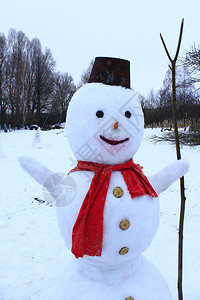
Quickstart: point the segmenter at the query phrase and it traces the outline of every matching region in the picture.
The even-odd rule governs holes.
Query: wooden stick
[[[181,159],[181,155],[180,148],[178,130],[177,122],[176,107],[176,62],[178,58],[181,43],[183,31],[184,19],[182,19],[180,31],[179,35],[179,39],[176,52],[174,59],[172,59],[167,48],[164,40],[161,34],[160,33],[160,37],[166,53],[171,63],[171,67],[170,68],[172,72],[172,106],[173,116],[174,130],[175,136],[176,150],[177,160]],[[182,286],[183,276],[183,232],[184,224],[185,204],[186,200],[185,193],[184,181],[184,177],[183,176],[180,180],[180,184],[181,204],[180,210],[179,225],[179,230],[178,251],[178,298],[179,300],[183,300],[183,290]]]

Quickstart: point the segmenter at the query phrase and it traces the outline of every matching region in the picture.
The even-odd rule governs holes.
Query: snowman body
[[[150,244],[157,230],[159,221],[159,203],[158,198],[153,198],[147,195],[132,199],[129,194],[121,173],[117,171],[112,174],[106,200],[104,209],[103,236],[103,245],[101,257],[95,256],[93,257],[87,256],[77,259],[74,258],[67,266],[56,292],[56,299],[79,299],[84,300],[89,298],[97,300],[112,299],[133,299],[144,300],[148,298],[152,300],[171,299],[167,284],[155,266],[144,257],[140,255]],[[68,249],[71,249],[72,243],[72,229],[77,217],[84,198],[90,186],[90,182],[84,171],[72,173],[73,179],[79,184],[75,198],[69,206],[65,208],[57,208],[59,227]],[[114,195],[115,187],[123,189],[123,195],[120,197]]]
[[[103,300],[109,299],[113,300],[117,299],[130,300],[144,300],[148,299],[153,300],[170,300],[172,299],[166,282],[156,267],[143,256],[139,256],[136,261],[132,261],[119,265],[105,267],[98,265],[92,265],[85,261],[82,263],[77,260],[72,260],[69,262],[57,288],[56,295],[56,300],[67,299],[73,300],[78,299],[84,300],[88,299]]]
[[[72,261],[64,274],[57,291],[57,299],[99,299],[103,300],[110,299],[128,299],[143,300],[150,299],[154,300],[171,299],[166,282],[154,265],[140,254],[150,245],[157,230],[159,222],[159,202],[157,198],[146,195],[132,199],[128,191],[126,184],[120,171],[113,171],[111,177],[106,198],[103,216],[103,240],[101,256],[85,256]],[[91,162],[113,165],[127,162],[133,156],[139,147],[143,136],[143,116],[139,102],[133,91],[120,87],[107,86],[102,84],[92,83],[81,88],[72,99],[66,122],[66,131],[69,144],[77,159]],[[77,171],[69,175],[75,181],[77,189],[76,195],[71,203],[63,207],[57,206],[58,223],[62,235],[69,250],[72,246],[72,230],[85,197],[90,187],[94,174],[90,171]]]
[[[101,256],[86,256],[88,261],[100,263],[107,265],[114,265],[123,263],[129,261],[145,251],[150,244],[157,230],[159,222],[159,203],[158,199],[147,195],[132,199],[128,191],[120,170],[112,173],[110,182],[105,203],[103,220],[103,246]],[[88,180],[87,171],[80,171],[69,175],[78,183],[76,195],[72,202],[65,207],[57,207],[58,222],[61,233],[65,241],[67,249],[71,250],[72,244],[72,229],[78,216],[79,210],[88,191],[90,186],[93,174],[91,174],[91,180]],[[124,192],[120,198],[118,194],[114,194],[116,189],[120,189]],[[124,252],[120,250],[124,248]]]

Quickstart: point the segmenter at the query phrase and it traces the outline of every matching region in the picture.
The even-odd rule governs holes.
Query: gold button
[[[121,221],[120,224],[120,228],[123,230],[125,230],[129,228],[130,224],[130,222],[126,219],[125,219]]]
[[[128,247],[125,247],[121,248],[121,250],[119,252],[120,255],[125,255],[129,250],[129,248]]]
[[[128,298],[127,296],[125,300],[134,300],[134,298],[130,296]]]
[[[116,187],[113,191],[114,196],[117,198],[119,198],[123,196],[123,191],[120,187]]]

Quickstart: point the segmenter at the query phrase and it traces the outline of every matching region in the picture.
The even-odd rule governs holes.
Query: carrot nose
[[[114,126],[113,124],[114,129],[118,129],[118,122],[115,122]]]

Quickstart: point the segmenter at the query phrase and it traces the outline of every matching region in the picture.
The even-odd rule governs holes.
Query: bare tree
[[[197,98],[195,95],[196,94],[194,85],[192,82],[190,73],[187,66],[184,64],[182,65],[176,66],[176,100],[177,118],[184,121],[184,127],[186,130],[186,119],[192,117],[192,113],[194,104],[196,104]],[[166,91],[164,92],[166,93],[161,93],[161,99],[163,103],[163,107],[165,108],[165,113],[168,117],[170,111],[171,115],[172,95],[171,83],[172,81],[172,73],[170,69],[166,72],[165,78],[163,82],[163,92]]]
[[[41,113],[45,111],[47,108],[49,101],[52,96],[54,89],[54,72],[55,62],[49,49],[46,49],[44,55],[42,52],[42,48],[39,40],[35,38],[32,42],[32,51],[31,64],[32,72],[34,79],[33,86],[32,111],[32,115],[36,110],[37,121],[41,126],[40,121]]]
[[[0,34],[0,110],[1,122],[1,126],[3,127],[6,120],[6,112],[8,108],[8,99],[5,92],[6,76],[5,77],[6,68],[7,50],[7,43],[6,38],[4,34]]]
[[[163,128],[163,124],[164,120],[168,120],[171,129],[172,112],[171,109],[172,102],[172,98],[171,93],[167,86],[166,85],[166,81],[163,86],[163,87],[158,90],[156,95],[159,103],[158,108],[159,106],[159,121],[161,125],[162,130]]]
[[[70,101],[72,97],[76,90],[76,86],[75,85],[72,77],[67,73],[61,74],[60,72],[56,72],[58,73],[55,73],[55,82],[54,87],[53,100],[51,105],[50,114],[55,114],[59,115],[59,119],[58,122],[59,124],[63,121],[65,120],[67,109]]]
[[[189,69],[190,71],[193,76],[192,78],[192,82],[196,83],[200,83],[200,44],[197,48],[194,43],[194,45],[191,50],[186,53],[186,56],[183,62]]]
[[[8,36],[8,51],[7,56],[6,75],[6,79],[7,85],[6,89],[8,94],[10,108],[12,112],[14,122],[14,126],[20,127],[22,122],[23,124],[25,120],[25,105],[26,107],[25,101],[26,99],[24,95],[25,93],[25,85],[27,78],[27,71],[29,67],[27,48],[29,41],[25,35],[22,31],[17,32],[13,29],[11,29]]]
[[[89,80],[92,69],[94,64],[94,60],[92,60],[89,65],[87,69],[83,71],[83,74],[81,76],[81,80],[79,84],[78,83],[78,88],[79,88],[85,84],[87,84]]]
[[[71,76],[67,74],[55,73],[55,62],[49,48],[42,52],[42,47],[40,41],[36,38],[30,41],[22,31],[17,31],[14,29],[10,29],[7,40],[4,34],[0,34],[0,121],[3,126],[7,117],[7,122],[11,123],[14,127],[21,127],[27,125],[31,125],[32,122],[37,122],[40,126],[49,112],[55,111],[59,111],[60,119],[63,119],[66,112],[67,107],[72,95],[76,89],[75,85]]]

